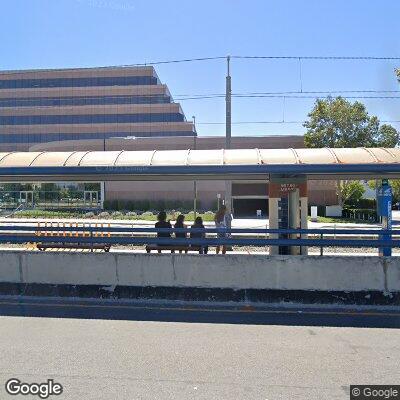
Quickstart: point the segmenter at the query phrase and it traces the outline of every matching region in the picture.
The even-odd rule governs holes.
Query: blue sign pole
[[[382,185],[378,189],[377,193],[378,215],[382,217],[382,230],[392,230],[392,189],[387,179],[382,180]],[[379,250],[379,256],[392,256],[392,251],[391,247],[380,247]],[[379,239],[386,241],[390,244],[391,238],[391,234],[381,234]]]

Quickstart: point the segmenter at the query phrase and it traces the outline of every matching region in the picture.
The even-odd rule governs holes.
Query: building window
[[[183,122],[184,118],[183,114],[177,113],[147,113],[145,114],[102,114],[80,115],[40,115],[18,116],[0,116],[0,125],[30,125],[53,124],[79,124],[102,123],[124,123],[147,122]]]
[[[42,98],[10,98],[0,99],[0,107],[24,107],[47,106],[64,106],[75,105],[79,106],[84,105],[96,105],[119,104],[159,104],[170,103],[171,99],[169,96],[161,95],[144,95],[142,96],[103,96],[81,97],[71,97],[49,98],[44,97]]]
[[[61,78],[39,79],[28,79],[6,80],[0,80],[0,89],[38,88],[63,87],[78,87],[101,86],[115,86],[138,85],[154,85],[158,84],[158,78],[151,76],[129,76],[127,77],[99,77],[77,78]]]

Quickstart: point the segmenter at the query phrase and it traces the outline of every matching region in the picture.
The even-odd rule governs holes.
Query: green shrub
[[[151,217],[155,215],[150,211],[145,211],[147,212],[144,212],[139,216],[144,217]]]
[[[376,207],[376,201],[373,199],[363,199],[363,198],[358,201],[348,202],[348,204],[346,204],[345,208],[350,208],[365,209],[369,209],[374,210]]]
[[[111,214],[112,218],[121,218],[123,215],[123,213],[119,211],[115,211]]]
[[[18,217],[35,218],[69,218],[78,217],[82,216],[82,212],[80,213],[69,211],[55,211],[35,209],[33,210],[23,210],[15,212],[14,216],[20,218]]]
[[[370,220],[377,221],[378,217],[375,209],[350,208],[344,208],[343,211],[343,217],[356,220]]]

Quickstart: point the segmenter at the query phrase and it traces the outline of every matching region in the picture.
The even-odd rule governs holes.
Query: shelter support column
[[[298,176],[288,177],[281,175],[271,175],[269,185],[269,229],[307,229],[308,206],[307,189],[307,180],[306,176]],[[294,255],[307,254],[307,248],[303,246],[270,246],[270,254],[290,254]],[[271,234],[270,238],[289,238],[293,239],[300,238],[307,238],[307,234]]]

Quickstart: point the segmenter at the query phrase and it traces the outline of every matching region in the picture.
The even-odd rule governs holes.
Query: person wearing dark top
[[[192,239],[201,238],[205,238],[206,236],[205,232],[205,228],[201,217],[197,217],[194,222],[194,223],[191,227],[191,229],[204,229],[204,232],[190,232],[190,238]],[[208,252],[208,246],[200,246],[200,250],[199,253],[202,254],[207,254]]]
[[[186,227],[185,223],[184,225],[185,215],[181,214],[177,216],[176,223],[175,222],[174,228],[182,229],[186,228]],[[175,237],[178,238],[185,238],[187,237],[186,232],[175,232]]]
[[[167,221],[166,222],[167,215],[165,211],[160,211],[157,217],[158,222],[155,224],[155,228],[172,228],[171,222]],[[157,237],[160,238],[170,238],[171,236],[171,232],[157,232]],[[170,244],[171,243],[166,243],[166,245]],[[162,245],[164,244],[160,243],[158,244]]]

